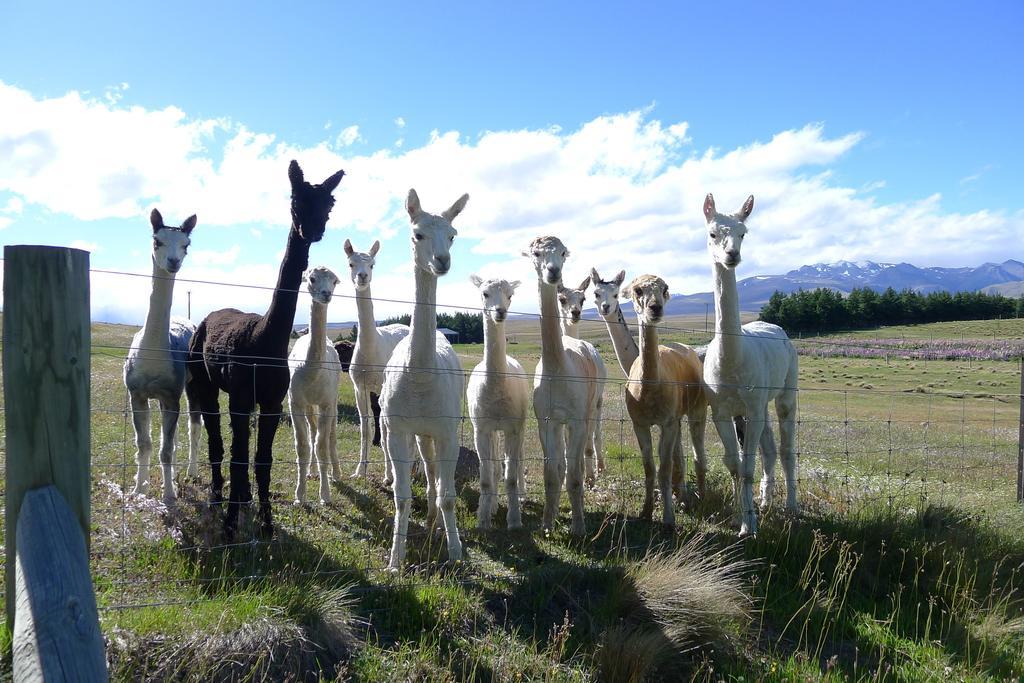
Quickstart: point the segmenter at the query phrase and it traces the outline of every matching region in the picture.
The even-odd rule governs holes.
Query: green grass
[[[295,472],[291,429],[283,425],[276,438],[272,490],[279,532],[272,543],[258,543],[251,521],[243,521],[238,545],[223,548],[219,521],[205,506],[209,474],[182,483],[179,510],[169,514],[151,499],[129,494],[134,474],[133,435],[120,370],[133,327],[96,324],[92,360],[93,519],[92,568],[103,630],[111,642],[114,679],[186,677],[214,680],[275,678],[298,669],[327,680],[848,680],[1011,679],[1024,676],[1024,510],[1014,502],[1019,370],[1016,363],[801,358],[800,447],[802,515],[793,519],[775,506],[764,515],[758,537],[737,543],[732,523],[731,481],[721,464],[721,448],[711,426],[707,436],[711,469],[708,495],[680,518],[675,534],[637,518],[643,496],[643,471],[618,382],[607,387],[604,430],[607,470],[586,496],[588,538],[578,541],[567,534],[568,505],[553,533],[541,533],[542,487],[536,429],[528,429],[524,531],[506,532],[501,504],[492,533],[475,530],[478,485],[472,457],[459,466],[456,513],[466,549],[464,562],[448,566],[443,540],[425,532],[424,485],[415,483],[407,571],[397,576],[386,571],[393,513],[391,493],[381,485],[381,451],[373,449],[370,479],[339,482],[331,505],[291,506]],[[1018,321],[979,321],[872,331],[865,336],[1010,335],[1024,334]],[[726,602],[668,590],[701,585],[690,573],[702,558],[712,558],[709,595],[749,596],[742,611],[725,610]],[[540,354],[535,322],[518,321],[510,351],[531,371]],[[354,468],[359,439],[349,407],[337,437],[346,469]],[[599,343],[613,381],[622,378],[602,325],[583,333]],[[482,358],[481,346],[459,345],[458,352],[467,371]],[[691,549],[697,537],[703,551],[680,564],[666,559]],[[702,333],[678,332],[665,337],[697,343],[708,340]],[[703,331],[703,319],[677,321],[679,329]],[[352,406],[352,384],[344,377],[340,402]],[[737,594],[712,570],[728,567]],[[473,446],[468,419],[461,427],[462,445]],[[701,603],[724,606],[712,615],[695,608]],[[10,636],[0,628],[0,648],[10,653]],[[159,467],[152,466],[150,486],[159,489]],[[185,429],[180,429],[178,454],[186,453]]]

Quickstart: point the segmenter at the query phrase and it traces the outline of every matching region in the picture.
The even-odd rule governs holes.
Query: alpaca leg
[[[254,463],[254,474],[256,481],[259,500],[259,514],[262,534],[269,537],[273,532],[273,527],[269,488],[271,475],[273,442],[280,421],[283,405],[279,402],[270,404],[261,404],[258,422],[257,442]]]
[[[163,501],[169,507],[175,504],[176,496],[174,487],[175,457],[176,448],[175,437],[179,415],[180,400],[176,401],[162,401],[161,406],[162,423],[160,457],[163,480]]]
[[[597,469],[596,448],[596,435],[592,433],[588,435],[584,447],[584,482],[588,487],[592,487],[596,482]]]
[[[796,429],[796,397],[795,392],[786,392],[776,399],[776,410],[779,420],[780,442],[780,453],[786,481],[787,491],[786,510],[792,512],[798,512],[799,508],[797,496],[797,459],[795,447]]]
[[[671,474],[672,490],[676,500],[680,503],[684,503],[684,496],[686,492],[685,471],[685,465],[683,453],[681,424],[676,431],[677,437],[674,445],[672,455],[672,470]]]
[[[740,520],[741,512],[740,467],[740,456],[736,425],[731,415],[713,415],[712,419],[724,448],[723,462],[732,476],[734,488],[734,502],[737,512],[737,519]]]
[[[306,500],[307,481],[310,456],[310,434],[309,425],[306,419],[305,414],[308,409],[294,400],[290,400],[289,407],[292,418],[294,439],[297,461],[297,476],[294,501],[295,504],[304,504]]]
[[[336,405],[332,407],[329,413],[330,421],[330,430],[328,438],[328,451],[331,464],[332,480],[339,483],[343,477],[340,459],[337,446],[337,430],[338,418]]]
[[[382,424],[382,435],[394,464],[393,495],[395,507],[393,530],[393,541],[388,569],[394,572],[400,571],[405,558],[409,518],[411,507],[411,463],[412,455],[405,435],[389,431],[386,420]]]
[[[650,520],[653,516],[655,468],[653,454],[653,442],[650,427],[633,423],[634,430],[641,453],[645,478],[645,494],[644,503],[640,515],[641,519]]]
[[[598,404],[594,424],[593,448],[595,453],[597,469],[597,473],[602,473],[605,469],[605,465],[603,449],[603,397],[600,397]]]
[[[228,538],[232,538],[237,526],[241,506],[250,502],[252,498],[249,477],[249,455],[248,451],[250,436],[250,418],[253,406],[234,400],[234,396],[229,396],[230,427],[232,433],[229,468],[230,479],[229,504],[225,524],[225,533]]]
[[[775,480],[775,468],[777,453],[773,432],[770,423],[766,423],[761,434],[760,443],[762,470],[762,476],[760,486],[760,496],[759,505],[762,512],[769,507],[774,496]]]
[[[437,492],[437,458],[434,439],[430,437],[416,437],[415,444],[424,467],[426,482],[427,513],[426,524],[428,531],[433,531],[438,528]],[[410,477],[415,461],[415,457],[410,463]],[[413,440],[409,439],[410,453],[413,446]]]
[[[320,501],[325,504],[331,502],[330,473],[331,464],[330,453],[331,426],[334,420],[333,416],[325,410],[321,405],[318,410],[315,448],[319,466],[320,482]]]
[[[558,514],[564,470],[565,451],[563,435],[564,428],[562,424],[542,418],[538,428],[544,460],[544,473],[545,503],[543,515],[543,528],[547,531],[553,530],[555,519]]]
[[[522,527],[520,498],[521,492],[519,481],[522,471],[522,456],[525,431],[523,427],[506,430],[504,435],[506,455],[505,462],[505,486],[508,507],[506,519],[507,529],[518,529]]]
[[[593,424],[592,420],[573,421],[568,427],[569,439],[569,449],[566,454],[566,486],[571,508],[572,519],[570,533],[574,536],[582,536],[586,534],[583,499],[583,487],[584,453],[586,444],[592,436]]]
[[[224,446],[221,431],[221,420],[219,400],[215,389],[207,395],[198,398],[198,403],[204,425],[207,433],[208,445],[208,456],[211,468],[211,490],[210,503],[218,506],[223,500],[223,482],[222,465],[224,454]]]
[[[436,439],[437,453],[436,463],[437,499],[436,507],[440,508],[448,547],[448,557],[450,562],[456,562],[462,560],[463,555],[461,541],[456,524],[456,518],[455,507],[456,503],[455,476],[459,450],[457,433],[452,433]]]
[[[137,455],[136,453],[137,471],[135,482],[134,493],[143,495],[148,487],[149,468],[152,451],[152,440],[150,432],[150,409],[148,399],[131,396],[132,417],[136,437]]]
[[[474,442],[479,458],[480,488],[480,495],[478,505],[478,528],[486,530],[491,528],[493,510],[495,506],[496,491],[494,489],[495,458],[493,432],[484,430],[474,424]]]
[[[374,425],[374,433],[372,441],[372,445],[377,446],[381,446],[382,442],[381,421],[380,417],[381,413],[381,408],[379,400],[379,394],[371,392],[371,407],[373,415]]]
[[[765,428],[767,417],[766,408],[762,405],[759,411],[755,408],[749,412],[745,421],[744,437],[740,467],[740,506],[741,516],[740,537],[757,534],[757,512],[754,501],[753,490],[757,452],[761,439],[761,434]]]
[[[706,490],[707,460],[705,442],[705,428],[707,417],[707,406],[696,409],[693,409],[687,417],[695,467],[697,494],[700,499],[705,498]]]
[[[669,527],[675,528],[672,490],[673,462],[673,457],[677,451],[680,435],[680,423],[678,419],[672,418],[662,425],[659,440],[659,461],[658,478],[659,490],[662,498],[663,514],[663,524]],[[680,474],[685,481],[685,470]],[[683,462],[685,468],[685,458]]]
[[[357,384],[355,388],[355,401],[360,420],[360,440],[359,461],[353,477],[366,477],[369,460],[369,452],[373,431],[371,401],[369,391]]]
[[[189,451],[189,462],[186,473],[187,477],[191,479],[197,478],[199,473],[198,465],[200,448],[201,428],[201,413],[197,403],[190,398],[187,399],[188,421]]]
[[[394,464],[390,453],[389,442],[387,436],[387,432],[388,428],[385,422],[381,421],[381,444],[384,456],[385,474],[383,481],[384,485],[390,485],[393,481]]]

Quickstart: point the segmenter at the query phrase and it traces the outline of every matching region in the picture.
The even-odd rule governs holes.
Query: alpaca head
[[[606,316],[615,315],[619,308],[619,300],[618,300],[620,289],[625,277],[625,271],[621,269],[614,279],[607,281],[602,280],[596,270],[592,268],[591,273],[591,278],[594,284],[594,299],[597,309],[602,316]]]
[[[576,289],[568,289],[561,285],[558,286],[558,299],[563,317],[567,319],[573,324],[578,323],[581,317],[582,307],[585,302],[585,292],[592,278],[588,275]]]
[[[741,247],[743,238],[747,231],[745,223],[753,208],[754,196],[750,195],[744,203],[739,212],[731,215],[717,213],[713,196],[709,193],[705,200],[703,210],[707,222],[708,236],[708,248],[714,262],[728,268],[735,268],[741,261]]]
[[[190,216],[180,227],[173,227],[165,226],[161,215],[155,207],[150,215],[153,232],[153,261],[157,267],[171,274],[177,273],[180,269],[190,244],[190,234],[196,225],[197,219],[195,215]]]
[[[406,202],[406,206],[412,225],[412,233],[411,237],[415,267],[436,276],[445,275],[451,268],[450,248],[458,232],[450,224],[464,208],[469,198],[469,194],[464,194],[450,207],[439,215],[430,214],[422,209],[418,196],[414,189],[410,189]]]
[[[493,323],[503,323],[506,319],[514,291],[520,285],[520,281],[516,280],[511,282],[503,279],[494,279],[484,280],[475,274],[471,274],[470,279],[480,292],[484,313]]]
[[[314,302],[324,305],[328,305],[333,297],[334,291],[340,280],[333,271],[326,267],[322,266],[318,266],[311,269],[305,274],[306,286]]]
[[[313,185],[304,180],[303,172],[296,161],[292,160],[289,166],[288,174],[291,185],[291,209],[293,229],[297,230],[301,238],[310,243],[319,241],[323,236],[330,213],[335,201],[332,193],[336,188],[344,175],[344,171],[340,170],[326,179],[321,184]]]
[[[380,247],[379,241],[375,240],[369,251],[365,253],[355,251],[350,241],[346,239],[344,249],[347,256],[351,274],[351,279],[356,291],[364,291],[369,288],[372,278],[372,273],[375,262],[375,257]]]
[[[643,322],[653,324],[659,323],[664,314],[664,307],[669,298],[668,286],[662,278],[652,275],[646,274],[637,277],[622,290],[622,295],[632,300],[636,312]]]
[[[562,242],[555,236],[542,236],[534,239],[530,244],[528,250],[521,252],[525,256],[531,259],[539,278],[543,283],[551,285],[561,284],[562,272],[565,260],[569,257],[569,252]]]

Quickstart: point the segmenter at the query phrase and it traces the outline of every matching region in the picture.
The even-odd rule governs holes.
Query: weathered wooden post
[[[8,246],[4,248],[3,386],[5,406],[6,472],[6,619],[14,638],[14,677],[18,680],[105,680],[107,676],[95,600],[88,569],[88,545],[90,521],[90,360],[89,253],[74,249],[38,246]]]
[[[1019,426],[1018,443],[1017,493],[1017,499],[1018,503],[1024,503],[1024,356],[1021,356],[1020,363]]]

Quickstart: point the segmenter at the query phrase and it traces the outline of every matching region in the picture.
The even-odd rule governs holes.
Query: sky
[[[736,211],[750,193],[756,197],[738,277],[781,273],[804,264],[842,260],[907,261],[919,266],[970,266],[1024,257],[1024,141],[1024,2],[853,3],[741,2],[708,3],[270,2],[83,3],[7,0],[0,4],[0,240],[4,244],[53,244],[90,250],[93,320],[142,323],[148,305],[151,238],[148,213],[157,206],[169,225],[198,214],[190,252],[178,276],[172,313],[184,316],[189,291],[193,320],[226,305],[262,313],[269,302],[289,228],[287,165],[294,158],[315,182],[345,169],[326,236],[311,248],[310,264],[330,266],[342,279],[328,319],[356,319],[343,241],[363,251],[381,240],[373,284],[377,318],[408,311],[413,292],[405,193],[414,186],[426,210],[438,213],[467,191],[471,201],[457,219],[452,271],[438,282],[439,305],[472,308],[480,303],[469,274],[534,282],[537,277],[521,252],[535,235],[556,234],[571,251],[564,278],[575,286],[588,271],[660,274],[676,294],[712,289],[701,203],[713,191],[720,211]],[[536,288],[519,288],[512,309],[537,311]],[[301,298],[295,322],[308,320],[308,298]]]

